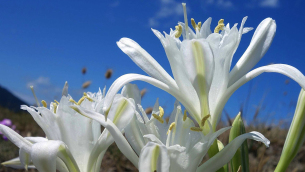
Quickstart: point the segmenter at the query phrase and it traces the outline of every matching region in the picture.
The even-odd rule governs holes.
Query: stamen
[[[156,118],[159,122],[163,124],[164,122],[164,120],[159,116],[155,114],[152,114],[154,118]]]
[[[175,37],[178,38],[181,36],[182,32],[182,26],[180,24],[177,26],[175,26],[177,33],[176,31]]]
[[[164,110],[160,105],[159,107],[159,112],[160,110],[159,116],[162,118],[164,115]]]
[[[53,101],[59,105],[59,102],[56,100]]]
[[[175,126],[176,125],[174,121],[172,124],[171,122],[171,126],[170,124],[169,128],[167,132],[167,136],[168,134]]]
[[[42,100],[41,102],[45,108],[46,106],[47,108],[47,104],[45,100]]]
[[[199,132],[203,131],[203,129],[199,127],[191,127],[190,130]]]
[[[184,112],[183,120],[184,122],[187,118],[187,111],[185,109]]]
[[[84,101],[86,97],[84,96],[76,103],[79,105]]]
[[[91,102],[95,101],[91,98],[87,96],[85,97]]]
[[[186,39],[189,39],[188,28],[187,14],[186,9],[186,3],[182,3],[183,8],[184,12],[184,15],[185,27]]]
[[[55,114],[57,109],[57,104],[55,103],[53,103],[53,110]]]
[[[77,102],[71,98],[70,97],[69,101],[75,104],[77,104]]]
[[[196,30],[197,26],[195,21],[192,17],[191,19],[191,23],[192,27]]]
[[[215,27],[214,32],[215,33],[219,33],[220,30],[223,30],[224,26],[224,22],[223,24],[224,20],[225,19],[220,19],[217,26]]]
[[[203,127],[206,121],[210,116],[211,115],[206,115],[206,116],[202,118],[201,123],[201,127]]]
[[[87,93],[85,92],[82,94],[85,96],[87,96]]]
[[[197,26],[200,31],[201,27],[202,23],[200,22],[199,21]]]
[[[36,102],[37,106],[40,107],[40,104],[36,96],[35,92],[33,88],[33,86],[30,86],[31,89]]]

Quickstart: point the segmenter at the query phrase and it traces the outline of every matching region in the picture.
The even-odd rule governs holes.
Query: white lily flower
[[[27,110],[45,133],[47,138],[23,138],[12,130],[8,129],[4,126],[0,124],[0,131],[5,135],[16,145],[20,148],[19,159],[20,157],[20,163],[11,164],[12,161],[5,162],[3,165],[19,168],[20,164],[24,167],[31,163],[40,171],[67,171],[93,172],[100,171],[100,167],[103,156],[107,149],[115,140],[106,128],[101,134],[101,127],[99,123],[81,115],[71,108],[71,106],[86,109],[97,112],[102,111],[104,96],[100,90],[98,93],[84,93],[84,96],[76,103],[68,93],[68,86],[66,82],[60,102],[51,103],[50,109],[47,109],[45,101],[41,101],[44,107],[34,107],[22,106],[22,109]],[[131,118],[134,113],[134,102],[129,100],[119,94],[115,96],[113,104],[108,113],[109,121],[113,121],[112,125],[118,125],[120,132],[124,132],[124,129],[129,122],[128,117]]]
[[[110,107],[114,95],[127,83],[137,80],[141,80],[149,83],[169,93],[182,103],[189,113],[199,124],[202,119],[208,115],[211,115],[213,128],[215,130],[223,109],[230,96],[242,85],[259,75],[265,72],[273,72],[280,73],[289,77],[297,82],[301,87],[305,89],[305,77],[300,71],[293,67],[285,64],[276,64],[260,67],[250,71],[264,55],[270,46],[276,31],[276,24],[273,19],[267,18],[260,23],[255,32],[248,48],[231,71],[230,70],[233,56],[241,40],[242,34],[249,32],[253,28],[244,28],[247,17],[243,18],[240,28],[237,30],[237,24],[230,28],[228,23],[225,27],[221,19],[212,34],[210,28],[211,18],[207,19],[201,26],[201,23],[196,24],[192,18],[192,25],[195,30],[195,32],[188,26],[186,14],[186,9],[184,4],[185,23],[179,23],[175,31],[171,30],[169,34],[162,35],[159,31],[152,29],[154,33],[160,40],[164,48],[171,67],[174,78],[171,77],[155,59],[138,44],[134,41],[128,38],[123,38],[117,43],[118,47],[132,59],[142,70],[146,72],[149,76],[137,74],[127,74],[122,76],[115,81],[108,91],[106,96],[104,110],[105,112]],[[183,35],[183,41],[179,39],[180,35]]]
[[[215,132],[211,128],[210,132],[205,135],[201,132],[204,126],[200,127],[196,127],[192,120],[188,118],[186,112],[182,114],[180,105],[178,101],[175,102],[174,109],[169,118],[168,123],[163,119],[164,111],[159,105],[158,100],[156,100],[150,120],[142,107],[138,104],[139,111],[141,112],[142,116],[137,113],[125,129],[125,134],[126,138],[133,149],[139,156],[139,172],[154,171],[154,170],[170,172],[179,171],[196,171],[201,162],[210,147],[218,136],[230,128],[230,127],[223,128]],[[263,142],[268,146],[270,142],[261,134],[257,132],[251,132],[243,135],[230,144],[222,151],[218,153],[219,155],[217,159],[211,159],[207,162],[202,171],[215,171],[231,160],[239,146],[248,138]],[[136,85],[132,84],[127,84],[123,89],[121,94],[127,97],[133,98],[137,102],[141,102],[140,96],[140,92]],[[208,127],[213,128],[206,117],[204,121],[200,121],[203,123],[207,122]]]

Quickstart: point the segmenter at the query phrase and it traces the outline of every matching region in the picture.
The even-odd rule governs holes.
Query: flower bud
[[[249,166],[248,147],[247,142],[246,140],[236,152],[231,161],[231,171],[238,171],[239,167],[241,166],[244,172],[245,171],[249,171]],[[233,122],[232,127],[230,131],[229,142],[230,142],[236,138],[237,137],[245,133],[246,133],[245,128],[243,121],[241,117],[241,113],[239,113]]]

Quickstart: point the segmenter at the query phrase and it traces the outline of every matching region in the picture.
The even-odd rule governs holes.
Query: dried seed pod
[[[82,73],[83,75],[86,74],[87,70],[87,68],[85,67],[82,68]]]
[[[146,94],[147,90],[146,88],[145,88],[141,90],[140,95],[141,93],[141,97],[142,99],[145,94]]]
[[[145,109],[145,113],[147,114],[151,114],[153,110],[153,108],[151,107],[149,107]]]
[[[105,74],[105,78],[108,79],[110,79],[112,75],[113,71],[112,69],[108,69]]]
[[[91,81],[87,81],[83,83],[82,88],[84,89],[88,88],[91,84]]]

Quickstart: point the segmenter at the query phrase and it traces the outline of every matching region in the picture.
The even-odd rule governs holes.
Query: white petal
[[[305,89],[305,76],[297,69],[292,66],[284,64],[272,64],[274,65],[270,65],[257,68],[251,71],[245,75],[228,88],[227,93],[229,95],[230,95],[241,86],[252,79],[265,72],[274,72],[282,74],[287,76],[288,77],[289,77],[295,81],[304,89]]]
[[[223,149],[218,153],[206,162],[197,168],[197,172],[203,171],[208,172],[214,172],[216,171],[224,165],[228,163],[232,158],[235,154],[236,151],[246,139],[251,139],[262,142],[268,147],[270,142],[268,139],[267,139],[261,134],[257,132],[251,132],[239,136],[237,137],[232,141]]]
[[[8,161],[6,161],[0,164],[5,166],[7,167],[10,167],[16,169],[24,169],[24,166],[21,162],[19,158],[19,157],[12,159]],[[28,169],[33,169],[36,167],[32,165],[30,165],[29,164]]]
[[[200,31],[200,38],[205,38],[205,39],[212,33],[210,27],[212,19],[211,17],[209,18],[203,23],[201,28]]]
[[[189,77],[188,76],[183,58],[182,54],[175,44],[175,43],[172,37],[166,34],[165,43],[162,44],[165,50],[168,59],[176,82],[179,88],[179,92],[180,96],[183,96],[183,99],[176,97],[188,110],[193,117],[197,120],[201,120],[200,115],[200,103],[199,98],[194,87],[193,86]]]
[[[218,104],[217,104],[215,109],[214,116],[212,116],[212,120],[213,128],[217,124],[220,118],[222,110],[228,100],[235,91],[241,86],[252,79],[265,72],[274,72],[282,74],[287,76],[294,80],[304,89],[305,89],[305,77],[300,71],[293,67],[289,65],[283,64],[272,64],[274,65],[270,65],[257,68],[251,71],[245,75],[228,88],[225,94],[219,99]]]
[[[108,108],[110,107],[116,93],[126,84],[133,81],[138,80],[139,80],[150,83],[151,84],[171,94],[175,97],[177,96],[178,97],[182,99],[182,98],[179,93],[178,88],[179,87],[171,87],[160,81],[150,77],[138,74],[126,74],[122,76],[115,80],[109,89],[105,98],[104,106],[104,110],[105,112],[110,109]]]
[[[62,91],[62,96],[68,96],[68,82],[66,81]]]
[[[215,115],[214,114],[216,104],[220,96],[224,93],[227,88],[227,87],[229,80],[229,73],[231,61],[234,53],[234,49],[238,43],[238,31],[236,27],[236,25],[235,24],[231,30],[230,30],[229,34],[225,36],[222,40],[222,43],[218,50],[214,51],[214,59],[215,65],[212,84],[210,89],[209,96],[209,103],[211,116]]]
[[[208,99],[208,94],[213,77],[214,69],[214,60],[213,53],[208,43],[205,39],[194,39],[192,40],[184,40],[181,45],[181,49],[180,50],[183,55],[181,60],[184,62],[186,71],[189,79],[195,89],[200,100],[200,106],[202,110],[200,119],[205,115],[209,114]]]
[[[129,124],[125,129],[125,136],[128,141],[133,149],[134,149],[137,154],[139,155],[141,150],[145,145],[144,139],[143,138],[143,134],[142,134],[138,125],[139,121],[138,121],[136,116],[134,116],[132,120]]]
[[[4,125],[0,124],[0,132],[4,135],[12,142],[18,147],[23,149],[25,152],[30,153],[31,149],[32,143],[27,140],[21,136],[13,130],[10,128]]]
[[[56,165],[57,157],[61,159],[65,164],[69,170],[70,171],[80,171],[77,166],[75,161],[63,142],[59,141],[55,141],[51,140],[51,141],[37,143],[32,146],[31,155],[32,161],[36,168],[40,171],[56,172]]]
[[[230,77],[229,86],[231,85],[244,75],[255,66],[258,62],[265,54],[269,48],[270,46],[276,31],[276,24],[274,20],[270,18],[267,18],[261,22],[257,28],[253,36],[249,46],[230,73]]]
[[[165,83],[169,85],[171,85],[171,83],[175,83],[171,76],[167,73],[157,61],[139,45],[134,41],[128,38],[121,38],[119,42],[117,42],[118,47],[132,59],[139,67],[149,75],[154,78]]]
[[[130,100],[125,98],[126,97],[115,97],[114,101],[108,114],[108,119],[109,119],[117,126],[120,131],[123,131],[125,127],[129,124],[133,117],[135,113],[135,105]]]
[[[169,172],[170,162],[166,147],[152,142],[149,142],[142,150],[140,155],[139,162],[139,172],[150,172],[155,170],[159,172]]]
[[[141,104],[141,94],[139,89],[136,84],[131,84],[129,83],[125,85],[122,89],[121,93],[124,97],[129,98],[130,98],[134,99],[135,103],[135,105]]]
[[[109,118],[106,122],[105,120],[105,116],[101,114],[91,111],[82,108],[78,106],[72,106],[73,109],[77,110],[80,114],[93,119],[100,123],[103,126],[109,131],[116,143],[119,148],[124,155],[137,167],[138,167],[138,157],[133,150],[121,132],[111,120]]]

